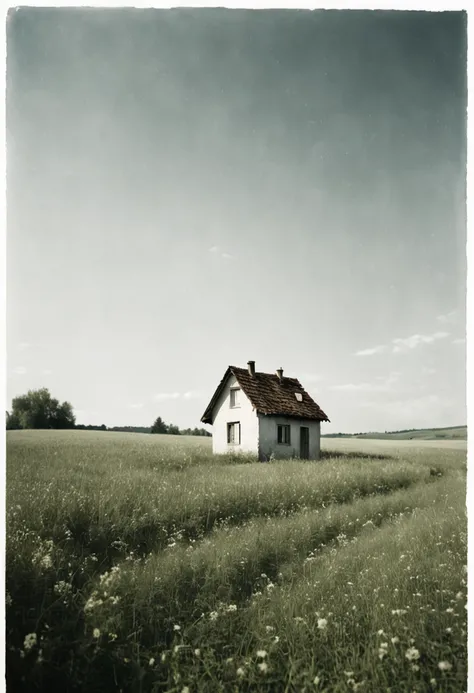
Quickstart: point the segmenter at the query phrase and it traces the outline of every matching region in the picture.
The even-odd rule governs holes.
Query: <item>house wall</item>
[[[258,417],[249,400],[241,389],[240,394],[240,407],[230,408],[230,389],[234,386],[238,386],[235,376],[231,375],[214,408],[214,414],[212,435],[213,447],[213,453],[223,453],[231,451],[249,452],[258,454]],[[240,422],[241,430],[241,441],[240,445],[229,445],[227,442],[227,422]]]
[[[259,457],[262,459],[268,459],[272,454],[277,458],[288,458],[300,456],[300,426],[305,426],[309,428],[309,459],[319,459],[320,455],[320,421],[315,421],[291,418],[280,416],[271,416],[259,415]],[[277,425],[290,425],[291,429],[290,438],[290,445],[277,443]]]

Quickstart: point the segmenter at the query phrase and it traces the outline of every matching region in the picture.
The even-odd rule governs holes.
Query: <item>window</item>
[[[234,388],[230,390],[230,407],[233,408],[240,407],[240,389],[238,388]]]
[[[290,425],[277,425],[277,440],[278,444],[282,444],[291,445],[291,440],[290,433],[291,429]]]
[[[227,424],[227,443],[233,445],[240,445],[240,422],[233,422]]]
[[[297,392],[298,393],[295,393],[296,400],[299,402],[301,402],[303,401],[303,397],[301,393]]]

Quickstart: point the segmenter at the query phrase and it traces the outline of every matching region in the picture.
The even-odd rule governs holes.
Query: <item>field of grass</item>
[[[372,432],[350,435],[352,434],[342,434],[342,437],[352,437],[360,439],[404,440],[467,440],[467,426],[457,426],[455,427],[421,429],[387,432]],[[332,435],[327,436],[331,439]]]
[[[7,524],[6,575],[7,691],[101,691],[191,693],[195,692],[386,691],[390,693],[441,691],[457,692],[466,690],[466,449],[424,443],[325,439],[320,462],[289,461],[261,464],[249,458],[212,457],[209,439],[104,432],[12,431],[7,433]]]

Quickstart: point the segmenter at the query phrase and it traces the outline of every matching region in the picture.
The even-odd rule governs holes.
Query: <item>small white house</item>
[[[254,453],[262,460],[266,460],[273,456],[277,458],[287,458],[318,459],[320,455],[320,421],[330,421],[326,415],[303,388],[297,379],[284,377],[282,368],[274,374],[255,372],[255,361],[248,361],[248,369],[231,366],[228,367],[209,404],[200,421],[213,426],[213,454],[233,451]]]

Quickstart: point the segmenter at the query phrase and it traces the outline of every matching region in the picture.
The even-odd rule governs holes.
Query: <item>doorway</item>
[[[300,429],[300,459],[309,459],[309,428],[301,426]]]

